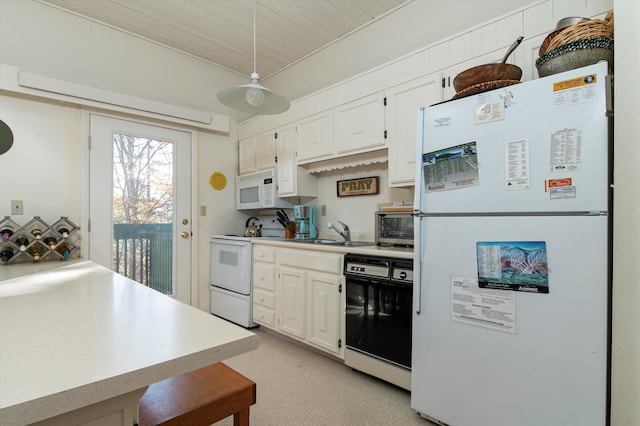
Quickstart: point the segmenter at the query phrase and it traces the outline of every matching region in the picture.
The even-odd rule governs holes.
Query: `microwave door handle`
[[[258,202],[260,207],[264,206],[264,202],[265,200],[263,199],[264,195],[264,179],[261,179],[259,184],[258,197]]]

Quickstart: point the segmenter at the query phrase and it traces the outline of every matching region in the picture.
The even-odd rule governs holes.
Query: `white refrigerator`
[[[609,305],[610,277],[610,142],[607,112],[607,63],[598,64],[432,106],[419,111],[415,201],[414,297],[411,407],[425,417],[440,424],[455,426],[530,426],[608,425]]]

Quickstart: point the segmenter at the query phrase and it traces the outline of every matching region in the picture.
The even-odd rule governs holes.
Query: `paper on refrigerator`
[[[515,295],[513,291],[496,290],[480,288],[476,279],[463,277],[451,276],[451,320],[458,322],[475,325],[495,330],[511,333],[515,333],[516,329],[515,318]]]

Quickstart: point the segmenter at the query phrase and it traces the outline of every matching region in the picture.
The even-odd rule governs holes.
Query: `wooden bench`
[[[208,426],[231,415],[234,415],[234,426],[249,426],[249,409],[256,401],[256,384],[241,374],[222,363],[218,363],[150,385],[145,393],[139,401],[139,426],[156,426],[160,425],[169,426]]]

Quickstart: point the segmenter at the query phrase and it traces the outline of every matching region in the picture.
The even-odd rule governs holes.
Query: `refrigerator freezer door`
[[[443,160],[431,166],[430,183],[450,179],[449,187],[462,183],[460,188],[436,191],[425,191],[424,173],[418,177],[422,184],[420,210],[427,213],[496,212],[606,211],[608,187],[608,145],[605,80],[608,64],[602,63],[446,103],[439,104],[426,109],[424,120],[422,153],[431,153],[474,142],[478,157],[464,163],[463,159]],[[465,175],[459,175],[461,166],[477,171],[477,185],[464,187]],[[489,117],[488,110],[496,115]],[[555,185],[566,185],[556,188],[550,188]]]
[[[607,330],[607,216],[535,216],[531,217],[429,217],[420,219],[421,289],[414,283],[414,298],[420,297],[421,314],[413,317],[412,387],[411,406],[418,411],[447,424],[459,426],[491,425],[496,426],[583,425],[606,425]],[[480,326],[451,321],[451,276],[477,278],[477,259],[476,242],[546,241],[549,294],[515,293],[515,334]]]

